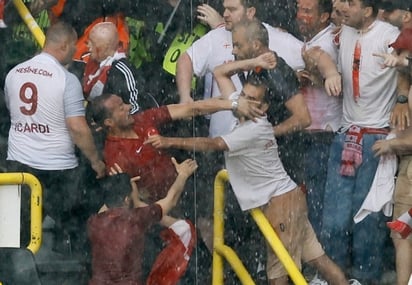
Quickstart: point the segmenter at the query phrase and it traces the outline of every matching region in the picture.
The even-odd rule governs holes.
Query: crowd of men
[[[383,272],[394,266],[398,285],[406,285],[412,276],[412,182],[409,172],[412,149],[410,120],[411,102],[412,3],[400,0],[316,0],[260,1],[256,0],[190,1],[49,1],[32,0],[29,7],[34,15],[47,10],[50,21],[44,46],[35,53],[19,55],[16,61],[4,60],[1,67],[2,82],[1,119],[2,171],[26,171],[37,175],[44,189],[44,212],[56,221],[56,252],[67,237],[78,239],[76,252],[91,260],[91,284],[167,284],[209,282],[212,244],[213,179],[219,169],[228,168],[231,185],[227,192],[227,243],[236,248],[257,284],[288,284],[288,276],[278,258],[265,247],[264,240],[248,214],[249,209],[261,208],[298,266],[313,266],[318,273],[310,284],[380,284]],[[2,59],[13,51],[8,49],[19,36],[11,28],[20,22],[10,1],[5,1],[4,25],[0,33],[6,44],[0,47]],[[393,240],[395,262],[389,261],[382,249],[392,245]],[[237,277],[227,271],[227,284],[237,284]],[[23,207],[22,229],[27,228],[28,216]],[[193,259],[192,251],[199,252],[201,269]]]

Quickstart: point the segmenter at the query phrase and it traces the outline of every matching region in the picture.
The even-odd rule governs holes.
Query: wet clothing
[[[294,189],[296,185],[287,174],[279,158],[276,140],[273,134],[272,125],[268,122],[266,118],[258,118],[257,122],[247,121],[241,123],[230,133],[222,137],[229,149],[225,154],[225,159],[232,186],[239,203],[243,211],[259,207],[266,204],[274,196],[278,196]]]
[[[368,132],[367,128],[382,129],[389,126],[390,113],[395,103],[397,79],[395,69],[381,69],[383,59],[373,56],[373,53],[391,53],[389,46],[398,36],[399,30],[390,24],[376,20],[366,31],[361,33],[357,30],[348,26],[343,26],[340,37],[339,62],[342,74],[343,86],[343,111],[342,128],[335,137],[331,145],[324,199],[322,241],[326,252],[342,269],[352,265],[353,278],[378,282],[383,271],[383,256],[382,249],[388,234],[385,224],[386,219],[382,212],[369,214],[360,224],[354,224],[353,218],[367,195],[372,184],[379,161],[372,150],[373,144],[380,139],[384,139],[387,135]],[[353,176],[341,175],[342,156],[345,143],[346,132],[352,125],[366,128],[362,138],[362,163],[357,167]],[[359,81],[359,97],[355,98],[356,76],[354,63],[356,59],[354,55],[357,44],[360,44]]]
[[[171,156],[165,151],[155,149],[151,144],[143,144],[148,136],[148,132],[159,129],[164,124],[173,121],[166,106],[163,106],[159,108],[147,110],[134,115],[135,122],[134,129],[139,138],[123,138],[107,136],[104,151],[104,156],[107,168],[108,169],[114,165],[114,163],[118,163],[121,168],[132,177],[141,175],[141,179],[137,182],[139,190],[143,195],[143,199],[147,202],[151,203],[165,197],[170,187],[174,182],[177,176],[175,168],[171,161]]]
[[[307,209],[305,195],[295,183],[287,174],[278,155],[276,140],[273,134],[272,125],[264,118],[259,118],[257,122],[249,121],[242,122],[230,133],[222,137],[229,149],[225,154],[226,164],[233,190],[243,211],[261,207],[272,226],[279,236],[299,268],[302,260],[307,262],[322,256],[324,253],[320,244],[307,217]],[[272,249],[268,248],[267,274],[270,279],[274,279],[287,275],[287,273],[277,257],[273,253]]]
[[[160,221],[162,217],[162,209],[157,203],[146,207],[130,209],[124,208],[113,208],[101,213],[91,216],[88,221],[88,235],[91,243],[92,255],[92,278],[88,285],[120,284],[129,285],[141,285],[145,284],[142,279],[142,260],[144,245],[145,232],[154,224]]]
[[[14,67],[7,75],[5,86],[5,92],[6,104],[11,114],[11,126],[9,134],[7,159],[17,161],[33,168],[44,170],[57,170],[72,169],[78,166],[78,162],[75,152],[75,148],[66,123],[66,118],[80,116],[84,116],[83,96],[80,83],[73,74],[69,73],[55,58],[46,53],[42,53]]]

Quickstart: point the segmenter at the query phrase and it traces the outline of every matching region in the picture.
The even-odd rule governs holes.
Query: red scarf
[[[89,60],[86,64],[85,70],[83,78],[83,91],[85,95],[86,99],[90,97],[92,99],[102,94],[104,86],[107,81],[108,72],[110,69],[114,61],[126,57],[124,53],[116,52],[113,57],[109,57],[100,63],[93,60]]]
[[[346,134],[342,153],[340,174],[343,176],[355,176],[355,170],[362,162],[362,149],[363,135],[362,128],[355,126],[351,126]]]

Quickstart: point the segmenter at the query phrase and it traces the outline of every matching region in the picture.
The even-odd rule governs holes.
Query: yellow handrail
[[[224,281],[223,266],[223,255],[232,267],[238,276],[240,281],[244,284],[255,284],[250,275],[239,258],[233,250],[224,244],[224,195],[225,183],[228,182],[228,175],[226,170],[220,170],[215,178],[214,187],[214,227],[213,250],[213,261],[212,266],[213,270],[212,277],[212,285],[222,285]]]
[[[294,284],[301,285],[306,285],[307,283],[300,271],[284,246],[276,233],[273,229],[269,222],[260,209],[256,208],[251,210],[250,212],[256,223],[274,252],[282,263],[288,273]]]
[[[214,217],[213,262],[212,285],[222,285],[224,281],[223,270],[223,258],[224,256],[236,273],[243,284],[255,284],[242,263],[234,251],[224,244],[224,194],[225,184],[230,181],[226,170],[220,170],[216,176],[214,183]],[[250,212],[255,221],[271,247],[277,255],[294,283],[298,285],[306,285],[307,283],[303,276],[290,256],[272,227],[260,209],[252,209]]]
[[[18,185],[25,184],[29,186],[31,191],[31,222],[30,227],[31,233],[30,242],[27,248],[35,254],[40,248],[42,240],[42,188],[40,183],[38,179],[33,175],[29,173],[17,172],[19,173],[0,173],[0,185]]]
[[[42,30],[39,26],[22,0],[13,0],[13,4],[14,4],[19,14],[29,29],[40,46],[43,47],[45,42],[45,36]]]

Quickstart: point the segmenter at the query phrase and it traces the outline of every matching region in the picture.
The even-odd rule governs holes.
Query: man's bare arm
[[[190,159],[188,159],[179,164],[173,157],[172,161],[175,166],[176,170],[178,174],[175,181],[170,188],[165,198],[159,200],[155,202],[160,205],[163,211],[164,217],[171,209],[175,207],[184,189],[185,184],[187,180],[194,172],[198,168],[197,161]]]
[[[179,58],[177,62],[176,71],[176,82],[179,95],[180,99],[180,103],[184,103],[193,102],[193,98],[191,96],[191,88],[193,73],[193,68],[191,59],[187,53],[183,53]]]
[[[259,67],[266,69],[272,69],[276,67],[276,55],[272,52],[267,52],[255,58],[243,60],[238,60],[230,62],[220,65],[215,68],[213,73],[218,86],[222,96],[226,98],[230,96],[236,89],[230,77],[238,72],[249,71]]]
[[[274,132],[277,137],[298,131],[310,126],[311,122],[311,119],[309,111],[305,102],[302,94],[298,93],[289,99],[285,104],[286,108],[289,110],[292,115],[287,119],[274,127]]]
[[[171,137],[163,137],[159,135],[155,135],[149,137],[145,142],[145,144],[152,144],[153,147],[160,149],[170,148],[174,148],[192,151],[225,151],[229,149],[225,141],[220,137],[213,138],[199,137],[187,137],[183,138]]]
[[[66,123],[73,141],[79,148],[86,157],[90,162],[93,169],[97,174],[97,178],[105,177],[105,163],[101,160],[97,150],[90,130],[88,126],[84,116],[76,116],[72,117],[66,118]]]
[[[263,112],[257,107],[257,102],[249,101],[244,98],[240,98],[236,101],[234,106],[234,101],[217,97],[208,99],[194,101],[190,103],[180,104],[176,104],[166,105],[173,120],[187,118],[195,116],[203,115],[225,110],[230,110],[235,111],[241,115],[253,120],[257,117],[264,116]]]

